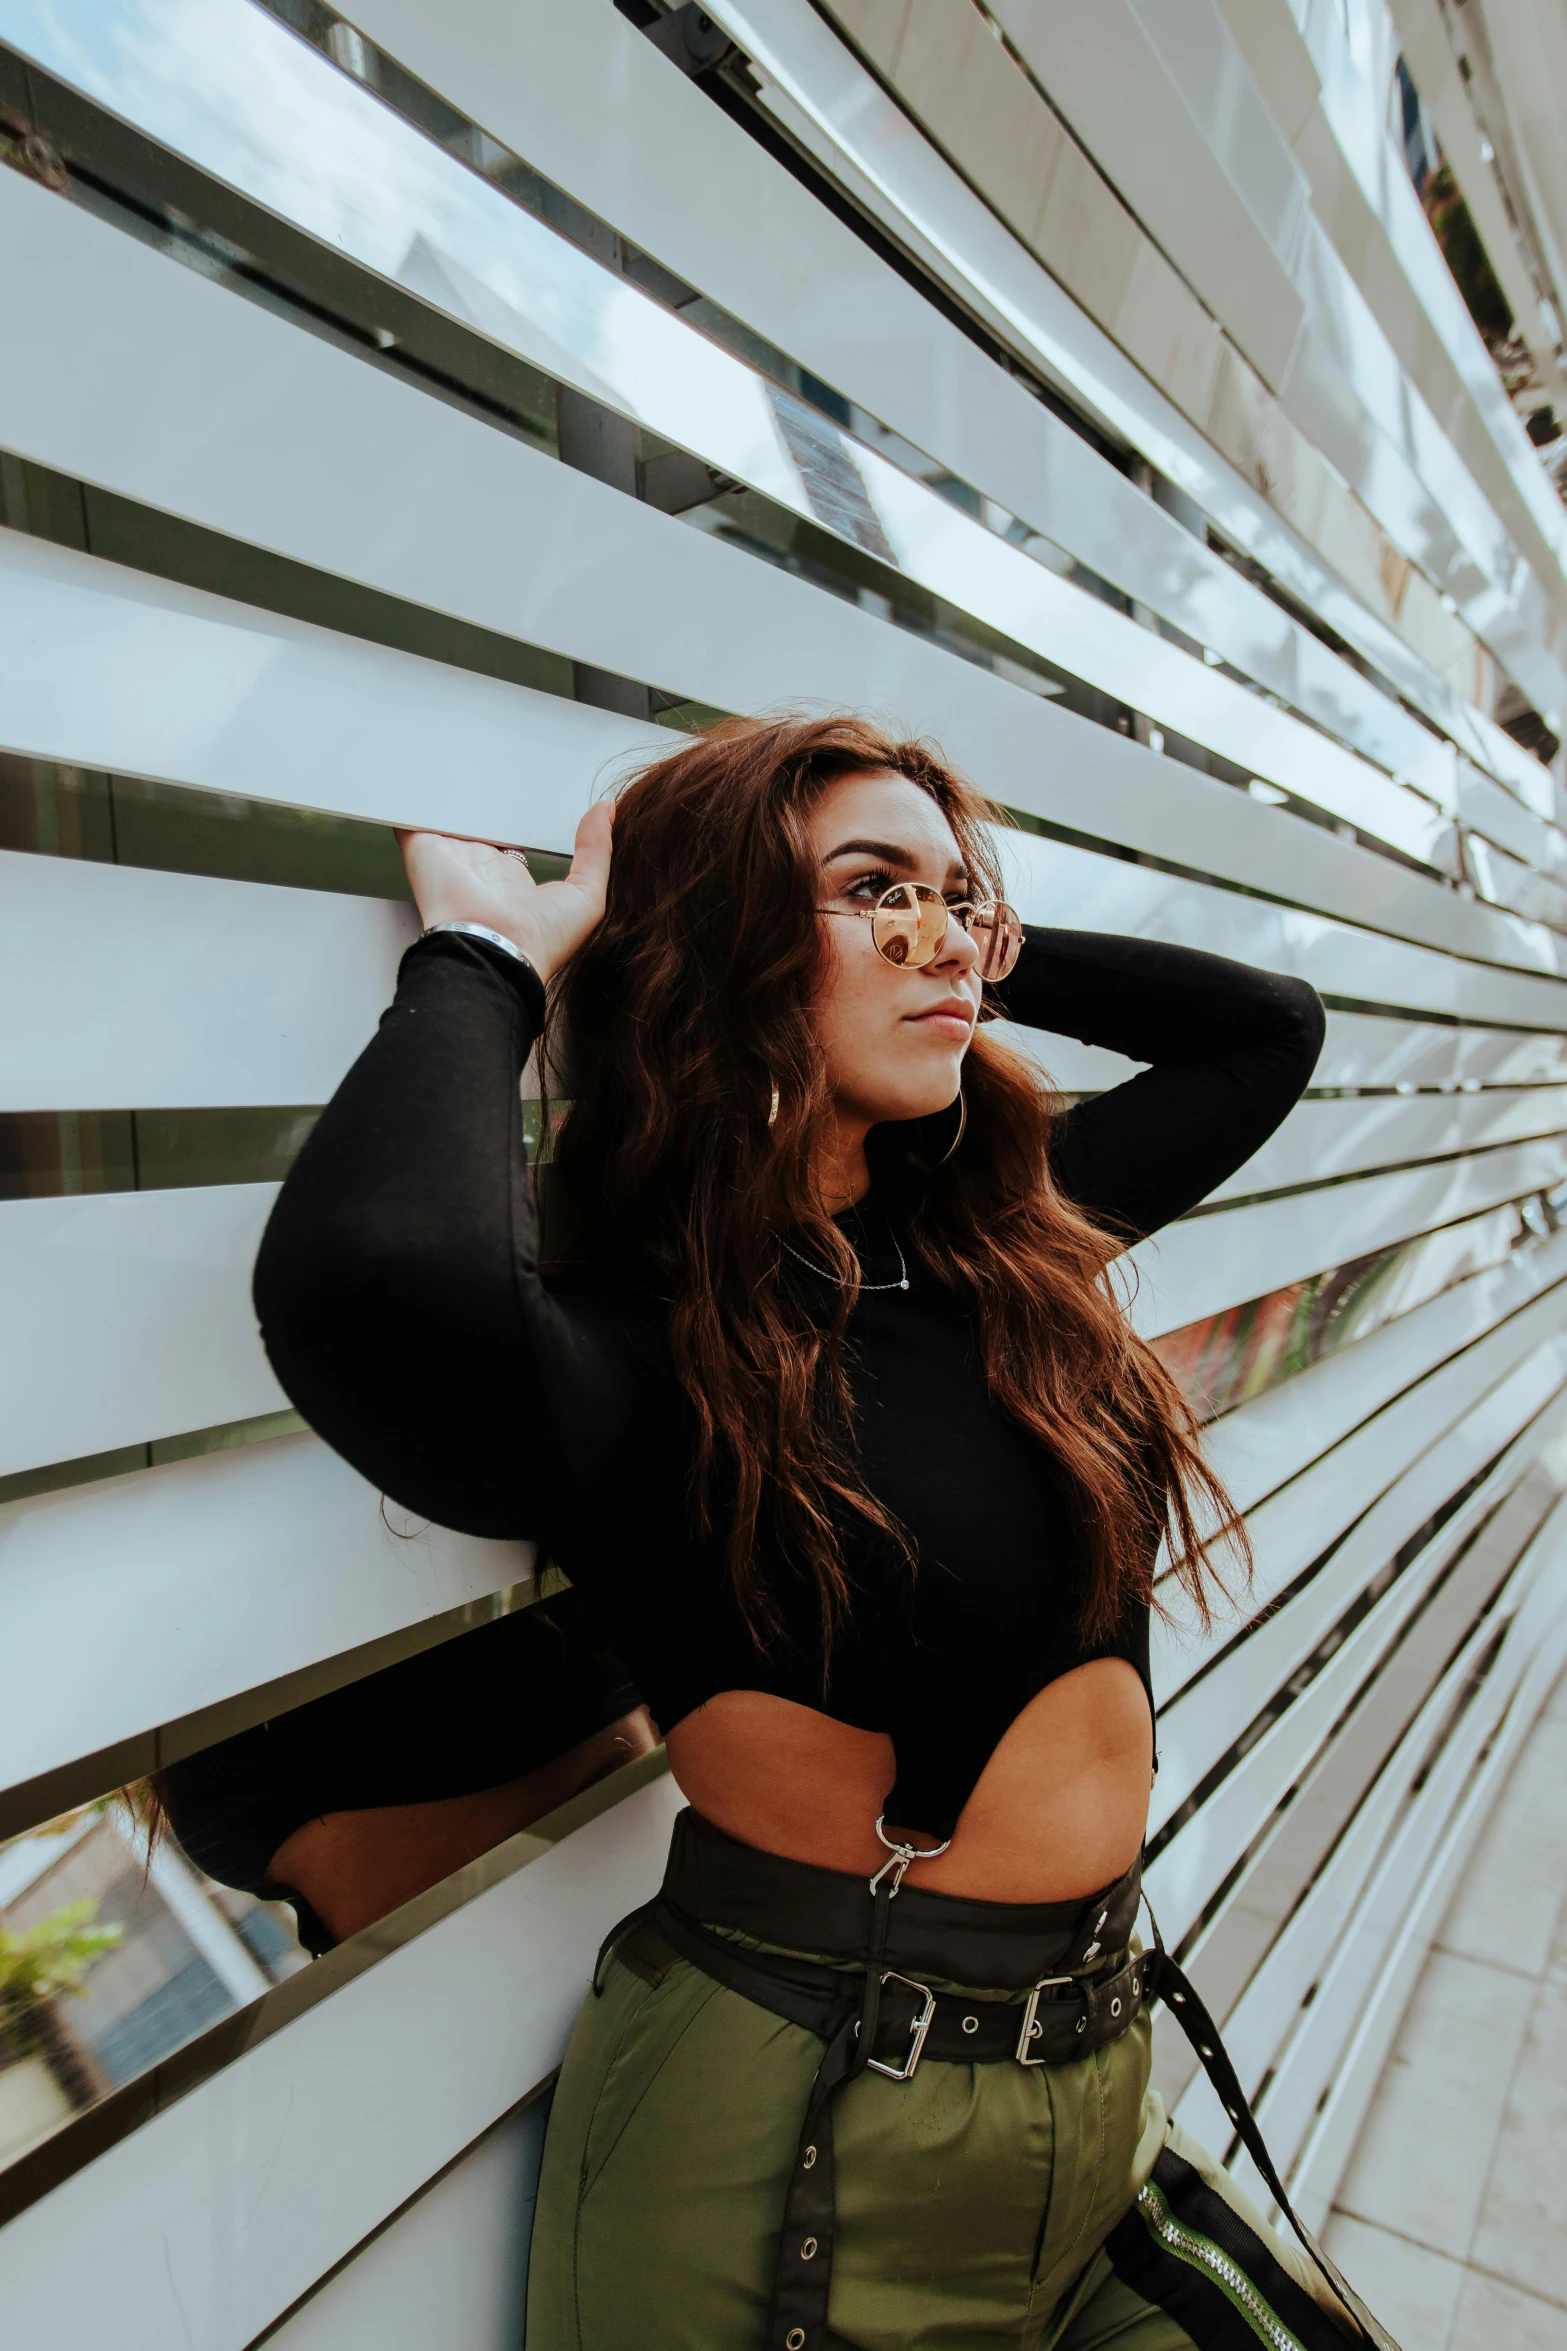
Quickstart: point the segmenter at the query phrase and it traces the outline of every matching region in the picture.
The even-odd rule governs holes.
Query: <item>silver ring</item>
[[[526,864],[526,853],[516,848],[502,848],[500,852],[503,856]]]

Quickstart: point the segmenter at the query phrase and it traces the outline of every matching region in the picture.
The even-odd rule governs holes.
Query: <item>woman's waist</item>
[[[849,1876],[869,1877],[884,1856],[875,1831],[878,1817],[920,1849],[942,1848],[937,1857],[919,1861],[908,1885],[1003,1905],[1072,1902],[1116,1881],[1142,1846],[1151,1778],[1151,1721],[1146,1696],[1133,1669],[1123,1661],[1101,1659],[1039,1691],[1011,1720],[994,1704],[964,1708],[956,1688],[945,1710],[932,1706],[890,1732],[872,1731],[765,1690],[724,1690],[666,1730],[673,1776],[696,1811],[745,1846]]]
[[[1130,1946],[1140,1894],[1140,1865],[1136,1862],[1119,1877],[1091,1894],[1062,1902],[1000,1902],[930,1889],[905,1878],[887,1912],[884,1965],[903,1974],[1007,1992],[1090,1969]],[[759,1947],[853,1964],[869,1955],[874,1909],[869,1878],[754,1848],[688,1808],[675,1821],[662,1897],[687,1918]]]

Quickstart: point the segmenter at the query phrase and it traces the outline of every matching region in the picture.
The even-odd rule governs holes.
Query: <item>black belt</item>
[[[826,2046],[811,2087],[786,2199],[764,2351],[820,2351],[826,2336],[835,2225],[835,2175],[831,2103],[838,2090],[865,2069],[907,2081],[922,2061],[1071,2063],[1127,2031],[1146,2001],[1164,1998],[1200,2060],[1234,2128],[1292,2229],[1339,2302],[1358,2342],[1400,2351],[1295,2214],[1212,2018],[1153,1927],[1154,1949],[1091,1968],[1099,1952],[1123,1953],[1140,1900],[1140,1864],[1113,1887],[1075,1904],[994,1905],[908,1887],[895,1915],[902,1873],[884,1868],[864,1892],[865,1882],[743,1847],[689,1810],[678,1816],[662,1893],[612,1929],[600,1951],[594,1992],[605,1955],[621,1948],[632,1966],[654,1959],[660,1942],[715,1981],[823,2040]],[[844,1972],[811,1960],[745,1948],[711,1932],[701,1921],[844,1953],[860,1965]],[[1027,1994],[1020,2003],[938,1992],[890,1960],[951,1977],[962,1969]]]

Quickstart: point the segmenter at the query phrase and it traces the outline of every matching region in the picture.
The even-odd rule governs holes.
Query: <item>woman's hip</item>
[[[824,2045],[820,2036],[748,1999],[651,1937],[637,1937],[607,1964],[580,2017],[557,2088],[534,2227],[528,2351],[719,2351],[764,2351],[785,2207]],[[1066,2063],[972,2062],[923,2056],[904,2080],[861,2070],[834,2094],[827,2156],[835,2170],[826,2343],[879,2351],[962,2343],[1043,2341],[1047,2315],[1132,2201],[1159,2148],[1163,2119],[1147,2099],[1148,2027],[1141,2017],[1125,2033]]]

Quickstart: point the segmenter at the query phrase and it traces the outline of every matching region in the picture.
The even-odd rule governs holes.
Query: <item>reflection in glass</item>
[[[32,1468],[0,1477],[0,1506],[70,1487],[303,1432],[306,1424],[292,1407],[276,1411]]]
[[[498,1597],[489,1620],[170,1764],[146,1780],[0,1846],[0,2164],[15,2160],[65,2123],[307,1965],[655,1748],[656,1733],[618,1658],[605,1648],[558,1570]]]
[[[126,1805],[105,1799],[0,1847],[0,2162],[13,2160],[81,2110],[165,2059],[187,2040],[307,1964],[287,1912],[203,1878],[170,1841],[155,1842],[150,1856]]]
[[[287,1172],[319,1114],[314,1107],[218,1108],[0,1113],[0,1200],[279,1181]]]
[[[1555,1228],[1559,1211],[1566,1203],[1559,1192],[1496,1208],[1446,1228],[1379,1250],[1161,1336],[1153,1344],[1201,1420],[1211,1420],[1255,1397],[1478,1272],[1497,1265]]]
[[[391,826],[229,795],[0,753],[0,849],[404,901],[411,896]]]

